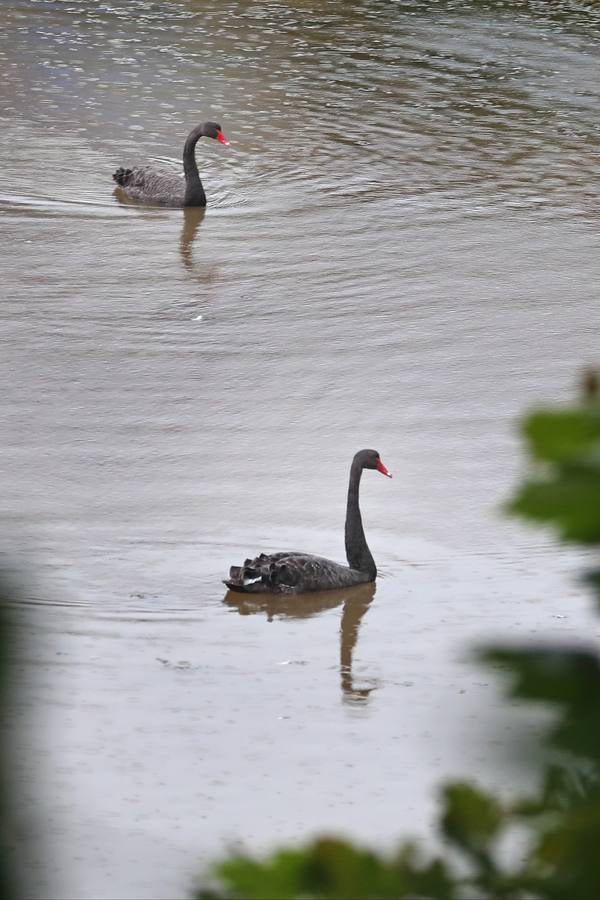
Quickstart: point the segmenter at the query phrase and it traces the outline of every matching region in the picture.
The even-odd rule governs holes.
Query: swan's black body
[[[324,558],[300,552],[280,552],[272,554],[261,554],[254,559],[247,559],[242,566],[231,566],[229,578],[224,582],[231,590],[244,592],[299,593],[337,589],[374,581],[377,575],[376,567],[365,538],[359,506],[359,486],[363,468],[375,469],[391,477],[376,450],[361,450],[354,456],[350,472],[345,529],[345,542],[348,567]]]
[[[214,138],[224,144],[228,143],[217,123],[207,122],[199,125],[191,131],[186,140],[183,152],[184,179],[175,174],[156,169],[149,165],[127,169],[120,167],[112,176],[114,180],[130,198],[158,205],[174,207],[205,207],[207,201],[195,158],[195,148],[198,141],[202,136]]]

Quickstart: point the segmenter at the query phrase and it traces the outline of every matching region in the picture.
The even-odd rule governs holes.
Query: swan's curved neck
[[[377,572],[374,560],[368,547],[364,533],[359,506],[359,489],[362,470],[360,463],[354,460],[351,467],[348,491],[346,520],[345,525],[345,542],[347,561],[351,568],[368,574],[371,580],[375,580]]]
[[[202,206],[206,205],[206,197],[200,177],[195,157],[195,148],[197,143],[203,132],[203,125],[199,125],[189,134],[184,145],[183,156],[183,166],[186,186],[184,202],[185,206],[191,205],[198,206]]]

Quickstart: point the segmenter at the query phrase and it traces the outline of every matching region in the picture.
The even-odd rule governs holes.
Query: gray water
[[[4,543],[8,562],[19,572],[27,598],[16,609],[23,633],[14,653],[22,693],[12,718],[23,749],[16,777],[21,832],[44,840],[31,870],[31,897],[184,897],[204,864],[236,839],[255,850],[329,830],[373,842],[429,832],[437,785],[446,777],[467,775],[500,790],[529,784],[528,771],[512,764],[514,736],[544,725],[502,700],[500,681],[468,656],[477,639],[599,636],[584,593],[574,579],[581,560],[554,545],[552,536],[504,518],[500,510],[524,468],[515,422],[533,404],[571,400],[581,366],[597,360],[600,223],[600,11],[584,3],[302,2],[292,5],[253,2],[16,0],[4,5],[0,43],[0,222],[3,251],[1,343]],[[220,583],[230,565],[257,551],[298,548],[343,560],[345,495],[350,458],[361,447],[376,447],[395,480],[364,474],[361,499],[367,537],[381,574],[376,588],[291,601],[235,601]],[[113,195],[111,173],[119,165],[151,160],[179,172],[183,139],[204,118],[219,121],[232,146],[202,140],[197,154],[209,202],[206,214],[124,205]]]

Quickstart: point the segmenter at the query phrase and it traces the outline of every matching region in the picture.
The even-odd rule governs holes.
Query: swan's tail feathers
[[[260,576],[253,580],[249,580],[241,574],[239,575],[230,575],[230,579],[224,579],[223,582],[229,589],[233,591],[246,593],[251,592],[264,592],[265,588],[263,580]],[[241,571],[241,567],[238,567],[238,571]],[[236,567],[232,567],[232,569],[236,569]]]
[[[112,175],[113,180],[120,186],[126,186],[129,182],[133,173],[133,170],[124,168],[125,167],[119,167]]]
[[[245,593],[255,592],[259,593],[264,592],[264,586],[260,583],[245,584],[234,581],[227,580],[223,580],[223,582],[231,591]]]
[[[266,554],[262,553],[254,559],[247,558],[241,566],[231,566],[228,579],[223,581],[231,590],[241,592],[262,592],[269,588],[272,565],[271,557]]]

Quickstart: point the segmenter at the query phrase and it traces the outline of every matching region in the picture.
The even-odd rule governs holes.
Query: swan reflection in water
[[[296,595],[276,595],[263,593],[247,594],[228,590],[223,602],[232,609],[237,609],[240,615],[250,615],[264,613],[269,623],[278,618],[300,619],[314,616],[343,604],[340,627],[340,681],[343,699],[347,702],[361,704],[367,702],[372,691],[379,687],[376,681],[369,679],[368,687],[364,683],[359,687],[355,686],[353,671],[353,654],[358,638],[361,621],[368,610],[376,591],[375,582],[349,588]]]
[[[200,267],[194,265],[193,254],[193,243],[196,238],[198,229],[206,214],[206,209],[202,207],[189,207],[182,210],[183,216],[182,227],[179,240],[179,251],[183,265],[190,273],[196,268],[196,274],[199,281],[209,283],[214,280],[219,269],[217,265],[204,266]],[[146,218],[166,220],[173,215],[173,210],[157,207],[150,207],[139,201],[128,196],[120,187],[116,187],[112,194],[121,206],[136,207]]]
[[[180,253],[183,264],[187,270],[191,270],[193,265],[192,254],[192,245],[194,241],[199,224],[204,218],[206,210],[200,207],[191,207],[183,209],[184,218],[180,241]]]
[[[201,257],[194,262],[193,255],[193,245],[199,225],[204,219],[206,212],[205,208],[191,207],[183,209],[183,222],[179,246],[182,263],[190,275],[195,280],[204,284],[210,284],[217,281],[221,268],[220,263],[211,263],[203,261]]]

